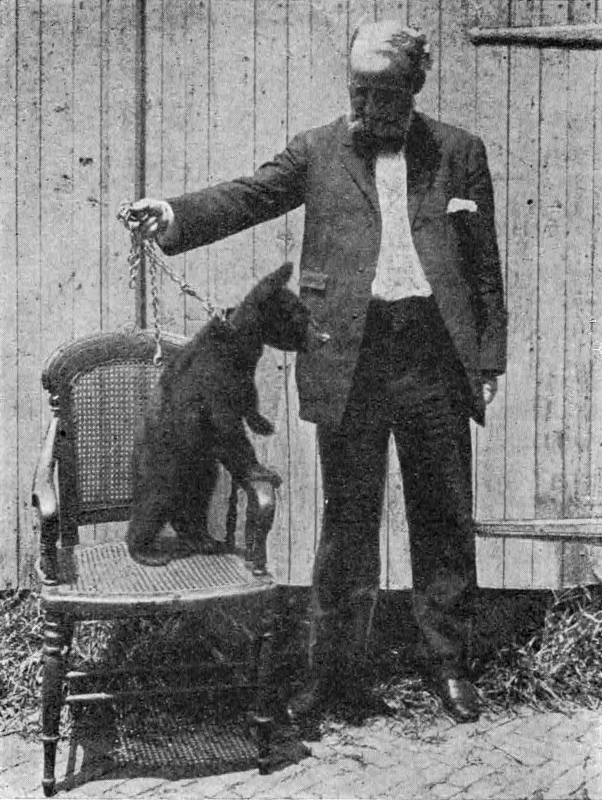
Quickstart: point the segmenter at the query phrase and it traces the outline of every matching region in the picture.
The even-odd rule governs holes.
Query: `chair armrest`
[[[57,417],[53,417],[50,422],[35,471],[32,492],[32,506],[37,517],[40,533],[40,569],[43,575],[43,582],[49,584],[58,584],[58,571],[56,547],[59,536],[59,505],[54,485],[55,447],[59,421]]]

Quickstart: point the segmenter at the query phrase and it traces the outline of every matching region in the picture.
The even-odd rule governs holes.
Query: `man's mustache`
[[[372,121],[361,116],[350,114],[347,119],[348,129],[351,134],[355,136],[360,135],[367,135],[373,133],[373,128]],[[395,120],[382,120],[378,119],[373,121],[381,124],[394,125],[399,121]]]

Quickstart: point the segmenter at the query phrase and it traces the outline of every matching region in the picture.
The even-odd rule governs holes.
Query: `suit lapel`
[[[419,114],[414,114],[408,134],[406,150],[406,155],[408,174],[408,211],[410,226],[413,226],[427,191],[432,184],[441,159],[440,150],[424,118]]]
[[[375,213],[380,214],[379,204],[375,180],[373,174],[373,159],[368,151],[357,146],[347,127],[345,119],[339,133],[339,138],[342,145],[340,149],[342,162],[351,177],[369,201]]]

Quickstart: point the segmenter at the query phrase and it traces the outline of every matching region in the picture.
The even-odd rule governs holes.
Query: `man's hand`
[[[150,238],[155,237],[160,246],[163,239],[168,238],[174,225],[174,211],[167,201],[150,198],[142,198],[132,204],[129,213],[128,225],[130,229],[139,231],[143,238]]]
[[[498,385],[497,378],[493,377],[488,377],[483,379],[483,397],[486,405],[490,404],[493,400],[497,392]]]

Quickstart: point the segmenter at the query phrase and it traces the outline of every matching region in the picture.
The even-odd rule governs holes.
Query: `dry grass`
[[[14,730],[26,733],[37,727],[40,659],[43,639],[43,619],[36,597],[27,593],[10,594],[0,601],[0,732],[10,732]]]
[[[555,596],[539,629],[527,636],[519,632],[496,653],[476,665],[478,674],[477,684],[486,703],[495,710],[527,705],[541,709],[569,711],[577,706],[595,708],[602,706],[602,594],[579,590]],[[21,592],[0,597],[0,735],[16,732],[26,735],[39,733],[39,704],[43,619],[36,594]],[[198,624],[185,618],[122,622],[83,623],[79,625],[73,648],[76,663],[90,667],[135,664],[154,668],[206,656],[212,642],[199,643]],[[416,672],[408,667],[407,653],[401,645],[388,644],[379,655],[379,684],[381,693],[411,719],[429,721],[440,713],[440,706]],[[64,736],[68,734],[69,724],[65,710]]]
[[[557,595],[545,615],[543,627],[525,641],[517,637],[498,652],[495,659],[481,665],[478,685],[486,699],[495,707],[508,708],[518,703],[540,708],[566,712],[577,706],[592,708],[599,708],[602,703],[602,594],[581,589],[568,591]]]

